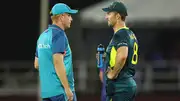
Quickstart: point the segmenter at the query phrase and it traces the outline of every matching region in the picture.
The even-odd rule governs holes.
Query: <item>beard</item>
[[[64,24],[65,29],[69,29],[71,25],[72,24],[68,25],[70,24]]]
[[[115,24],[113,23],[108,23],[108,26],[113,28]]]
[[[64,28],[69,29],[71,27],[68,25]]]

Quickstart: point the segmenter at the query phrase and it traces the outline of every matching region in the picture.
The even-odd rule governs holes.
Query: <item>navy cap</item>
[[[127,8],[126,7],[122,2],[116,2],[118,1],[112,3],[112,4],[105,8],[102,8],[102,10],[106,12],[110,12],[114,11],[120,13],[121,15],[128,16],[127,12]]]

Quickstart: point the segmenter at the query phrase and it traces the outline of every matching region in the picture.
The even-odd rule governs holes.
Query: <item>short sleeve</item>
[[[38,57],[38,51],[36,47],[35,57]]]
[[[65,36],[63,32],[59,31],[53,31],[52,36],[52,50],[53,54],[57,53],[61,53],[64,54],[65,50]]]
[[[117,32],[114,36],[113,39],[115,43],[116,49],[117,49],[122,46],[128,46],[128,35],[126,31],[121,31]]]

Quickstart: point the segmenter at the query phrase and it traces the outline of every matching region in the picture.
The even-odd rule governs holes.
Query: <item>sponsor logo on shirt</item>
[[[123,43],[118,43],[118,46],[123,45],[129,45],[127,43],[121,42]]]
[[[45,49],[49,49],[50,47],[50,45],[48,44],[38,44],[38,48],[43,49],[41,48]]]

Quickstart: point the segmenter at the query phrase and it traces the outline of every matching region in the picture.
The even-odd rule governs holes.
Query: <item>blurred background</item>
[[[38,72],[34,69],[33,64],[36,42],[39,35],[51,22],[49,16],[50,8],[56,3],[62,2],[67,4],[72,8],[80,10],[80,12],[76,15],[72,15],[74,20],[73,19],[72,27],[66,31],[73,54],[73,59],[75,78],[75,83],[78,101],[100,101],[101,83],[97,72],[95,54],[97,45],[101,43],[107,46],[113,34],[113,30],[107,26],[104,16],[105,14],[101,11],[101,7],[105,7],[115,0],[28,0],[30,1],[22,0],[5,1],[4,0],[1,13],[1,19],[2,29],[0,44],[1,42],[0,63],[0,101],[39,101]],[[138,85],[138,92],[136,101],[180,101],[180,47],[180,6],[180,0],[120,0],[127,5],[129,15],[127,18],[127,26],[134,31],[139,42],[139,62],[136,68],[136,73],[135,78]]]

